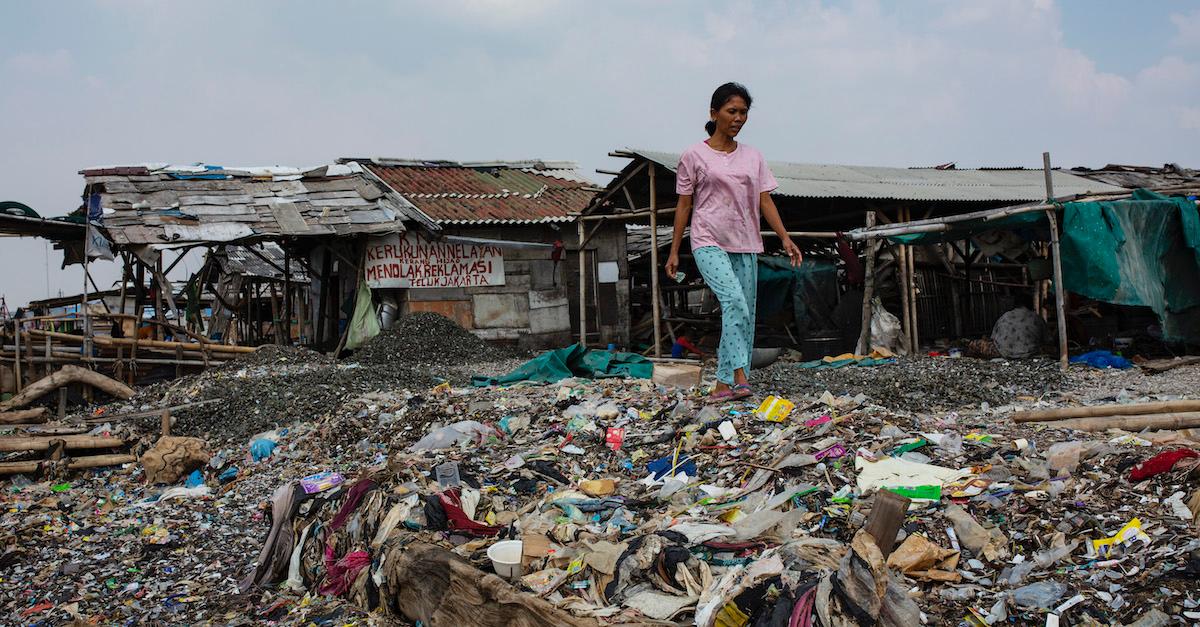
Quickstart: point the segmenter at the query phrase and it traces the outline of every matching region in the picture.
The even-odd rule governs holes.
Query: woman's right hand
[[[671,253],[668,257],[665,267],[666,272],[668,277],[674,278],[678,270],[679,264],[679,258],[677,253]]]

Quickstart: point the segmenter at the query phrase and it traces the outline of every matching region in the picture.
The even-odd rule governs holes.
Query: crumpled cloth
[[[1130,482],[1138,482],[1169,471],[1180,461],[1186,459],[1200,457],[1200,453],[1190,449],[1176,449],[1176,450],[1164,452],[1134,466],[1130,472],[1129,478]]]
[[[339,559],[334,559],[334,548],[330,545],[326,545],[325,552],[326,578],[319,590],[319,594],[338,596],[342,595],[352,586],[360,571],[372,562],[369,555],[365,550],[351,551]]]
[[[487,537],[496,536],[503,528],[499,526],[489,526],[473,520],[467,515],[462,507],[461,498],[457,489],[450,489],[439,494],[438,497],[445,512],[449,528],[454,531],[476,536]]]
[[[333,519],[329,527],[330,531],[337,531],[342,527],[357,508],[362,499],[366,493],[377,485],[372,479],[363,479],[350,488],[345,501],[342,506]]]

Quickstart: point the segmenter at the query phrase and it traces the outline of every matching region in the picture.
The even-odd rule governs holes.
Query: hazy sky
[[[728,79],[746,83],[756,100],[743,138],[773,160],[904,166],[957,162],[960,167],[1039,165],[1041,151],[1050,150],[1057,165],[1164,164],[1200,167],[1200,0],[965,0],[822,2],[565,1],[433,0],[426,2],[182,2],[100,0],[73,2],[0,2],[0,200],[21,200],[47,216],[61,215],[79,204],[82,166],[155,162],[301,166],[329,162],[341,156],[383,156],[463,160],[535,158],[577,160],[588,171],[624,165],[606,153],[625,145],[676,151],[701,137],[711,89]],[[0,238],[0,291],[12,304],[81,288],[81,272],[57,270],[62,257],[39,240]],[[104,287],[118,276],[115,265],[101,262],[95,276]]]

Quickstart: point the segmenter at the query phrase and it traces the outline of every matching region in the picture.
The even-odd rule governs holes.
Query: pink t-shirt
[[[739,142],[732,152],[726,153],[714,149],[703,141],[689,147],[682,153],[677,169],[676,194],[693,196],[693,211],[691,221],[691,245],[693,250],[707,246],[715,246],[732,253],[763,253],[763,244],[760,232],[760,193],[775,190],[778,186],[760,151]]]

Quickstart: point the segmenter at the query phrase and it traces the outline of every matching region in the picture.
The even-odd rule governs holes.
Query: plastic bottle
[[[1011,594],[1012,601],[1019,607],[1034,609],[1049,609],[1070,590],[1068,586],[1059,582],[1049,581],[1041,581],[1013,590]]]

